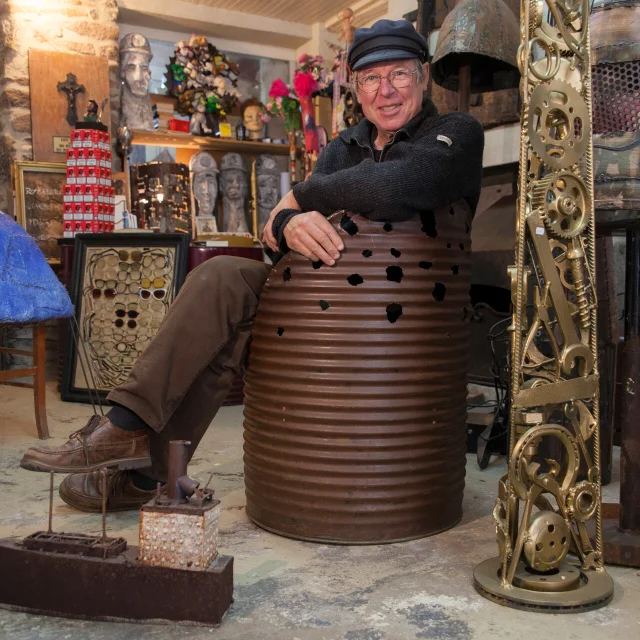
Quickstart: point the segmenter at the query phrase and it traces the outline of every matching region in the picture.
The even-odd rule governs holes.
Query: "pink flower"
[[[312,94],[317,88],[317,81],[313,78],[311,74],[298,71],[294,78],[294,88],[296,95],[300,98],[304,98],[312,95]]]
[[[275,98],[280,98],[285,97],[289,95],[289,89],[286,84],[282,80],[278,78],[273,82],[269,92],[269,96]]]
[[[298,63],[302,65],[303,64],[304,64],[308,61],[310,57],[308,53],[307,55],[306,53],[300,56],[298,60]]]
[[[275,100],[277,106],[280,107],[281,107],[282,103],[282,96],[277,96]]]

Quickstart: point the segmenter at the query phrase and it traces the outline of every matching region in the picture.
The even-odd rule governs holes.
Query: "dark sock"
[[[123,430],[128,431],[133,431],[151,428],[134,412],[123,405],[115,404],[106,415],[106,416],[114,425]]]
[[[140,490],[151,491],[157,488],[158,481],[148,477],[137,471],[135,470],[130,472],[133,485]],[[163,485],[166,483],[161,483],[159,484]]]

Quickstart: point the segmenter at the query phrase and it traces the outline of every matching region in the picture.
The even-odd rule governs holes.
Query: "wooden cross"
[[[57,82],[57,90],[63,92],[67,98],[68,108],[66,119],[70,126],[75,126],[78,119],[76,107],[76,102],[77,94],[86,92],[84,85],[78,85],[76,76],[72,73],[68,73],[65,82]]]

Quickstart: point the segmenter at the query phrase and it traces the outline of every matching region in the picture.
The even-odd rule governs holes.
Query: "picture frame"
[[[55,265],[60,263],[60,251],[57,240],[63,236],[63,208],[64,188],[66,181],[66,164],[46,162],[21,162],[14,162],[15,211],[17,222],[32,236],[50,264]]]
[[[125,233],[113,234],[81,234],[76,236],[71,287],[71,296],[76,314],[70,319],[62,369],[61,398],[65,401],[88,403],[98,395],[103,402],[110,391],[126,381],[133,366],[154,337],[186,277],[190,236],[185,234]],[[80,344],[76,344],[74,326],[76,326]]]

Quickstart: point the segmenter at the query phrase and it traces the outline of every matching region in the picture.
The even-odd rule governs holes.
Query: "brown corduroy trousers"
[[[132,410],[151,427],[150,440],[152,467],[141,472],[156,480],[167,481],[168,442],[176,439],[189,440],[191,457],[226,396],[234,379],[245,366],[258,301],[271,267],[258,261],[229,256],[218,256],[207,261],[192,271],[169,310],[157,334],[136,363],[127,381],[109,394],[108,399]]]

